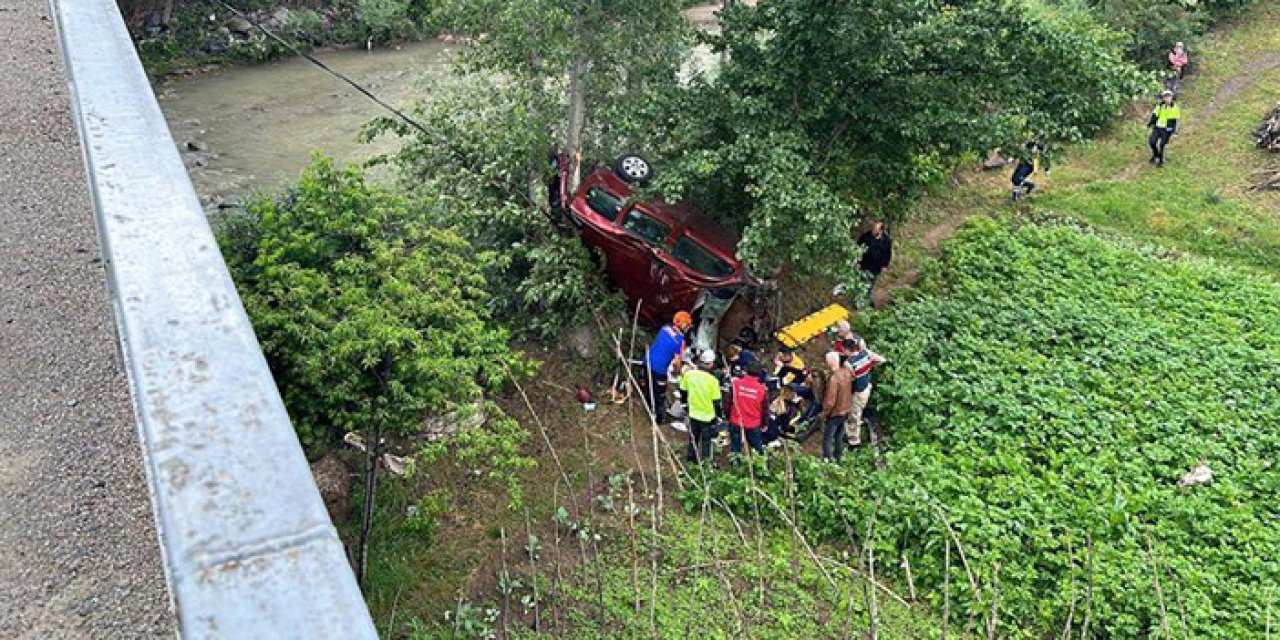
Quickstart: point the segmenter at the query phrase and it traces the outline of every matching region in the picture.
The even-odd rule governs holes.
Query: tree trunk
[[[569,163],[566,190],[567,195],[575,192],[580,182],[582,153],[582,136],[586,117],[585,96],[588,85],[589,60],[584,52],[579,52],[575,58],[569,73],[569,108],[567,120],[566,143],[565,154]],[[582,32],[584,28],[584,19],[580,11],[575,18],[574,33],[580,36],[585,36]]]
[[[379,435],[376,430],[370,429],[370,436],[367,447],[365,488],[361,531],[355,555],[355,565],[357,581],[362,591],[366,591],[369,543],[372,529],[377,485],[378,457],[380,452]]]
[[[364,501],[360,536],[355,554],[355,571],[359,587],[367,594],[367,582],[368,554],[376,500],[378,460],[382,450],[381,441],[381,425],[374,424],[367,428],[368,436],[366,440],[366,471]],[[390,354],[383,354],[376,373],[380,388],[380,395],[386,395],[392,370],[393,359]]]
[[[545,167],[545,157],[536,152],[528,161],[526,169],[526,180],[527,198],[531,206],[537,206],[546,205],[549,209],[550,203],[541,199],[539,196],[542,185],[542,178]],[[542,70],[542,56],[534,52],[530,57],[529,63],[530,69],[530,97],[528,108],[531,115],[539,112],[536,103],[543,81],[541,74]],[[531,119],[536,122],[537,117]]]

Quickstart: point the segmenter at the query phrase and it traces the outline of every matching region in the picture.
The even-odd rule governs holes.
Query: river
[[[387,112],[354,89],[298,56],[266,64],[229,67],[167,80],[156,87],[157,96],[196,190],[207,208],[215,208],[219,202],[233,202],[252,191],[272,191],[296,179],[314,151],[329,155],[345,163],[362,161],[374,155],[396,150],[396,141],[388,136],[367,145],[357,141],[360,126]],[[353,79],[392,105],[403,105],[427,94],[432,79],[448,71],[452,48],[439,40],[407,44],[395,49],[329,51],[316,54],[325,64]]]
[[[375,155],[395,151],[398,145],[393,136],[384,136],[367,145],[357,140],[361,126],[387,112],[357,91],[298,56],[269,63],[226,67],[164,80],[154,88],[195,188],[208,212],[217,209],[219,204],[234,204],[253,191],[275,191],[296,179],[314,152],[328,155],[343,163],[359,162]],[[314,55],[325,64],[367,88],[388,103],[400,107],[429,94],[432,81],[448,71],[456,47],[439,40],[405,44],[392,49],[324,51]],[[717,3],[688,9],[685,16],[698,28],[715,31]],[[713,68],[716,60],[709,50],[701,46],[686,64],[684,75]]]

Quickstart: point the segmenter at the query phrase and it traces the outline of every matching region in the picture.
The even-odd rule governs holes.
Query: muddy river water
[[[344,163],[361,161],[373,155],[395,150],[395,139],[386,136],[369,145],[358,142],[360,127],[386,111],[355,90],[299,57],[266,64],[230,67],[166,81],[156,87],[157,97],[198,193],[209,208],[221,201],[233,202],[253,190],[273,190],[296,179],[314,151],[328,155]],[[316,54],[325,64],[355,80],[392,105],[405,105],[428,94],[432,80],[447,72],[453,53],[450,46],[438,41],[405,44],[400,49],[333,51]]]
[[[398,142],[391,136],[384,136],[370,144],[359,143],[358,132],[365,123],[387,112],[357,91],[298,56],[260,65],[233,66],[166,80],[154,87],[172,134],[206,210],[216,210],[220,203],[235,203],[253,191],[274,191],[296,179],[314,152],[328,155],[343,163],[359,162],[376,154],[394,151]],[[325,64],[367,88],[388,103],[400,107],[429,96],[433,82],[448,72],[457,47],[438,40],[406,44],[394,49],[330,51],[315,54]],[[718,3],[688,9],[685,16],[698,28],[715,30]],[[709,50],[701,49],[686,64],[686,72],[708,69],[716,64]]]

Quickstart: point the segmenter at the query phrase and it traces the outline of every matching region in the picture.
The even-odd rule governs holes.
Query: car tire
[[[644,185],[652,179],[654,171],[652,165],[641,156],[633,154],[624,154],[615,161],[614,171],[617,176],[628,183]]]

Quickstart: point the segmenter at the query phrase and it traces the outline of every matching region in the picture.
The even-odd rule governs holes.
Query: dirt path
[[[1240,93],[1254,84],[1260,75],[1280,66],[1280,53],[1275,53],[1246,64],[1242,69],[1230,78],[1218,92],[1202,112],[1196,115],[1202,121],[1206,121],[1214,116],[1233,99]]]

